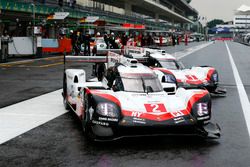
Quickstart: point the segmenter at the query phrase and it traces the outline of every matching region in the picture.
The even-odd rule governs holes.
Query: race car
[[[93,49],[96,49],[96,55],[107,55],[108,50],[106,50],[107,48],[107,44],[105,42],[103,37],[98,37],[94,38],[91,38],[90,48],[93,53]]]
[[[207,90],[201,89],[186,89],[182,88],[178,89],[174,95],[170,95],[163,90],[160,82],[155,73],[149,68],[141,64],[135,59],[127,58],[117,54],[108,55],[108,68],[102,82],[94,81],[87,81],[85,71],[81,69],[66,69],[64,74],[63,85],[63,100],[65,108],[73,110],[81,120],[84,133],[89,140],[100,141],[114,140],[126,137],[146,136],[157,135],[197,135],[206,138],[211,138],[216,139],[220,137],[220,129],[218,125],[210,122],[211,116],[211,102],[210,95]],[[77,56],[67,56],[65,61],[79,61],[86,60],[86,57]]]
[[[162,37],[162,45],[170,45],[171,43],[171,41],[169,37]],[[160,37],[154,37],[154,43],[158,45],[160,45],[161,41],[160,43]]]
[[[167,53],[163,50],[156,48],[146,48],[130,47],[126,47],[125,55],[126,53],[130,57],[135,58],[139,60],[143,60],[144,64],[152,68],[157,74],[159,78],[163,84],[166,82],[171,82],[171,81],[176,83],[178,87],[203,87],[207,89],[211,93],[222,96],[226,95],[226,89],[222,88],[218,86],[219,82],[219,76],[217,71],[215,68],[208,66],[202,66],[189,68],[185,68],[184,65],[173,56]],[[165,75],[170,76],[165,80]]]

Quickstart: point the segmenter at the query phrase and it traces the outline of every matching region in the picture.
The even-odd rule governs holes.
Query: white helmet
[[[111,31],[111,35],[114,35],[113,31],[112,33]]]
[[[100,36],[100,32],[96,32],[98,33],[95,35]]]

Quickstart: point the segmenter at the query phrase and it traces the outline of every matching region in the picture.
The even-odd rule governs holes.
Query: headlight
[[[169,74],[165,74],[162,78],[162,82],[165,83],[176,83],[176,79],[174,75]]]
[[[204,116],[209,114],[208,107],[208,103],[197,103],[197,112],[198,116]]]
[[[114,105],[110,103],[99,103],[96,108],[96,112],[101,115],[104,116],[110,117],[114,117],[117,118],[119,116],[117,107]]]
[[[216,73],[215,72],[212,76],[212,80],[215,82],[218,82],[218,74]]]

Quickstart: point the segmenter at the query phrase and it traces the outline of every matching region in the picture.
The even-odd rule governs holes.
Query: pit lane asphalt
[[[10,141],[0,145],[0,166],[105,166],[198,166],[249,166],[250,160],[250,152],[249,137],[244,119],[232,70],[224,42],[217,42],[182,59],[183,63],[188,66],[197,65],[209,65],[213,66],[218,70],[221,80],[222,85],[226,86],[228,93],[226,98],[213,98],[213,121],[219,123],[222,129],[222,136],[220,140],[201,141],[197,138],[177,137],[153,137],[147,138],[127,139],[110,143],[100,143],[96,144],[88,143],[83,136],[81,126],[74,114],[68,113],[34,129]],[[2,93],[0,97],[1,102],[0,107],[8,105],[61,88],[62,84],[62,76],[63,66],[60,65],[47,68],[21,67],[2,68],[0,75],[0,89]],[[233,56],[248,95],[250,95],[249,82],[250,82],[249,67],[249,55],[250,47],[230,42],[228,44]],[[182,49],[182,47],[167,47],[167,51]],[[84,68],[89,70],[91,66],[89,65]],[[86,72],[90,75],[90,70]]]

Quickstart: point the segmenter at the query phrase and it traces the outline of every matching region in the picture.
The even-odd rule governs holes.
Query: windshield
[[[138,92],[142,93],[149,92],[158,92],[162,91],[162,87],[160,82],[158,78],[157,77],[151,78],[146,78],[140,77],[142,78],[121,78],[122,80],[124,91],[131,92]]]
[[[173,70],[180,70],[184,68],[183,64],[178,62],[175,60],[169,60],[171,59],[168,60],[160,61],[161,66],[164,68],[170,69]]]

